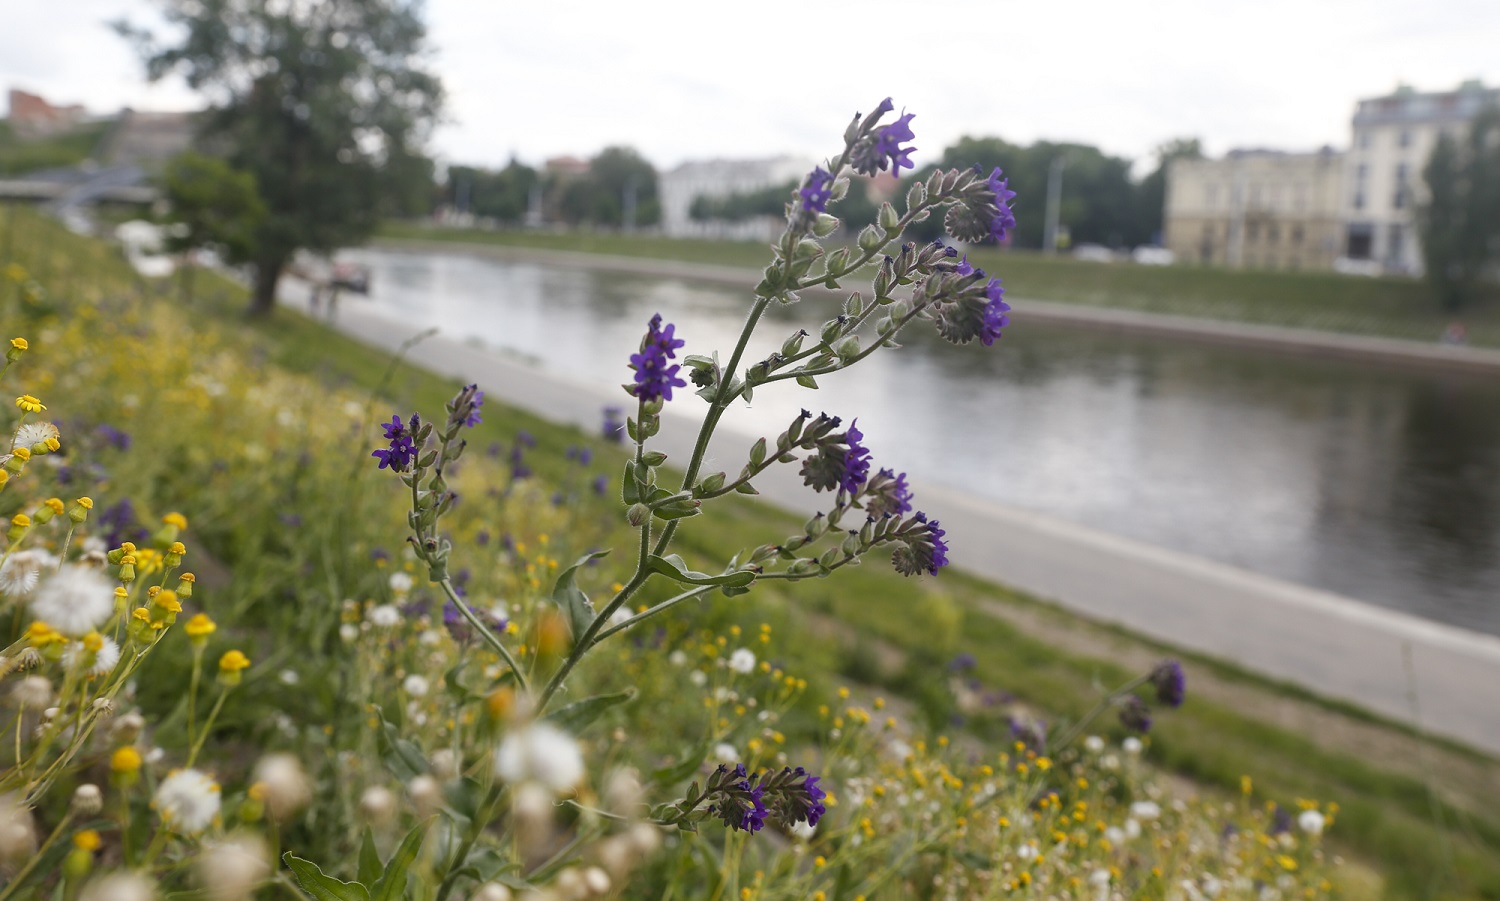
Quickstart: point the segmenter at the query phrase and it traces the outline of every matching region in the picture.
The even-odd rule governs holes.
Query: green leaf
[[[480,700],[481,696],[471,690],[467,686],[463,685],[460,678],[463,670],[467,665],[468,659],[460,661],[446,672],[444,676],[444,682],[450,693],[461,703],[465,703]]]
[[[425,756],[419,746],[407,739],[401,737],[395,726],[386,719],[383,710],[377,710],[381,723],[381,728],[377,735],[377,746],[383,761],[392,774],[405,783],[419,775],[425,774],[428,768]]]
[[[370,901],[370,894],[361,883],[347,883],[324,874],[316,864],[294,856],[290,851],[283,856],[284,862],[293,873],[301,887],[317,901]]]
[[[674,786],[695,774],[701,766],[709,751],[709,744],[706,742],[685,755],[682,761],[674,765],[656,770],[652,774],[651,778],[654,783],[666,787]]]
[[[596,695],[568,705],[550,714],[545,718],[566,732],[576,735],[609,709],[633,699],[638,695],[636,689],[630,688],[617,693]]]
[[[743,570],[714,575],[688,570],[680,556],[674,554],[664,557],[652,555],[647,558],[647,564],[650,571],[664,575],[684,583],[698,585],[744,587],[752,583],[756,577],[755,573]]]
[[[427,823],[423,822],[416,825],[407,835],[386,865],[385,873],[372,887],[372,901],[398,901],[405,896],[407,885],[407,872],[419,852],[427,830]]]
[[[361,883],[372,884],[379,879],[384,867],[374,843],[373,832],[367,827],[364,831],[358,857],[358,878]]]
[[[633,462],[626,462],[622,482],[622,501],[628,505],[636,503],[640,500]]]
[[[590,553],[580,558],[559,575],[554,590],[552,600],[567,617],[575,640],[582,636],[595,617],[594,608],[583,591],[576,586],[576,572],[582,566],[593,560],[607,555],[609,550]]]

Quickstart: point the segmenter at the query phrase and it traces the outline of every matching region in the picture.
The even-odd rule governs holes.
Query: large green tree
[[[444,193],[444,201],[460,211],[510,224],[518,224],[522,222],[530,206],[532,192],[540,183],[539,172],[513,158],[504,170],[494,171],[468,166],[449,166]]]
[[[611,227],[632,227],[655,224],[660,218],[656,171],[652,164],[631,147],[616,146],[606,148],[590,160],[588,174],[564,179],[554,185],[557,211],[569,225],[589,224]]]
[[[431,169],[421,150],[440,107],[442,92],[438,79],[424,68],[425,30],[417,0],[326,0],[272,3],[261,0],[158,0],[170,28],[167,43],[122,21],[116,28],[137,42],[152,80],[178,72],[209,101],[203,136],[206,146],[221,150],[233,167],[253,174],[267,214],[255,235],[255,278],[250,311],[264,315],[274,307],[278,280],[298,249],[327,253],[368,238],[383,215],[410,212],[430,191]]]
[[[223,160],[190,151],[175,156],[167,165],[163,175],[163,193],[170,206],[167,249],[183,255],[180,275],[183,300],[191,299],[195,268],[191,252],[202,249],[216,250],[228,263],[243,263],[254,259],[256,233],[264,219],[266,211],[258,195],[254,178],[250,173],[236,171]]]
[[[1443,306],[1454,311],[1476,299],[1486,275],[1500,265],[1500,109],[1489,107],[1473,120],[1467,133],[1460,138],[1444,133],[1436,144],[1423,173],[1429,197],[1418,209],[1417,221],[1425,260],[1426,275]]]

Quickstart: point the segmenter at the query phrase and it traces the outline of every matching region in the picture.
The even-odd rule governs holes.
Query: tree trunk
[[[268,316],[273,310],[276,304],[278,282],[286,264],[285,257],[261,258],[257,263],[249,313],[253,316]]]

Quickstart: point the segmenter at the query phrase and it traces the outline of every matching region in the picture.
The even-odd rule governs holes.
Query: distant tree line
[[[1418,209],[1417,218],[1427,277],[1440,303],[1454,311],[1475,301],[1500,278],[1500,109],[1493,106],[1481,111],[1461,138],[1444,133],[1434,148],[1423,173],[1428,189],[1429,199]]]
[[[543,220],[577,226],[620,228],[652,226],[660,220],[657,173],[653,166],[631,147],[608,147],[589,160],[586,173],[539,170],[513,159],[499,171],[466,166],[450,166],[440,193],[442,203],[456,210],[509,225],[521,224],[534,203],[539,204]]]
[[[999,138],[964,138],[944,151],[939,167],[978,165],[987,171],[996,165],[1003,169],[1019,196],[1016,202],[1019,223],[1012,242],[1019,247],[1042,247],[1049,171],[1056,159],[1063,166],[1059,222],[1067,227],[1074,243],[1096,243],[1118,248],[1158,242],[1162,231],[1166,165],[1175,158],[1201,158],[1202,150],[1198,139],[1177,139],[1158,148],[1156,168],[1141,180],[1131,178],[1131,160],[1110,156],[1089,145],[1045,142],[1022,146]],[[690,210],[692,218],[741,220],[759,215],[780,215],[796,184],[789,184],[721,197],[699,196]],[[846,226],[854,231],[876,220],[879,204],[871,195],[871,182],[855,178],[848,195],[836,209]],[[915,235],[931,239],[941,234],[941,219],[935,217],[913,229]],[[938,165],[916,171],[915,177],[926,178]]]

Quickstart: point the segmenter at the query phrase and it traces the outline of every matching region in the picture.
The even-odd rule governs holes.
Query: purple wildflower
[[[608,406],[603,409],[603,423],[602,427],[603,437],[606,442],[617,444],[622,443],[625,436],[625,428],[622,418],[623,412],[619,407]]]
[[[839,487],[851,495],[855,495],[867,480],[870,466],[869,459],[869,450],[860,444],[864,436],[856,427],[857,419],[852,421],[845,437],[848,448],[844,456],[844,465],[843,472],[839,480]]]
[[[1159,664],[1151,674],[1150,680],[1155,688],[1159,702],[1174,708],[1180,707],[1185,698],[1185,675],[1180,664],[1175,660],[1166,660]]]
[[[675,325],[668,323],[663,330],[661,314],[657,314],[650,320],[648,332],[643,339],[640,352],[630,357],[630,366],[635,372],[635,384],[626,389],[643,401],[660,400],[671,401],[673,388],[686,387],[687,382],[677,376],[681,365],[667,365],[675,356],[675,351],[686,343],[674,337]]]
[[[1010,230],[1016,227],[1016,220],[1009,205],[1016,193],[1008,189],[1008,179],[1001,179],[1002,170],[996,166],[989,177],[988,185],[995,198],[996,212],[990,223],[990,234],[997,243],[1005,242]]]
[[[483,404],[486,393],[481,390],[477,390],[477,386],[471,385],[467,387],[473,392],[470,401],[470,406],[463,424],[471,429],[483,421],[479,413],[479,409]]]
[[[982,270],[977,270],[973,265],[969,263],[965,254],[955,268],[955,274],[962,276],[967,276],[978,272],[982,274]]]
[[[381,460],[378,469],[390,468],[397,473],[408,471],[418,451],[413,442],[413,437],[420,425],[419,416],[414,413],[411,418],[409,426],[403,425],[399,416],[394,414],[391,423],[383,425],[385,437],[390,442],[389,447],[375,450],[371,455]]]
[[[1123,726],[1132,731],[1143,733],[1149,732],[1152,722],[1149,706],[1136,695],[1132,694],[1126,696],[1119,713],[1119,719]]]
[[[880,168],[885,169],[887,159],[893,174],[899,176],[901,168],[915,168],[909,158],[915,147],[900,147],[901,143],[913,140],[914,134],[909,125],[915,114],[905,114],[891,124],[880,128],[877,132],[877,138],[874,150],[876,156],[881,157]]]
[[[594,480],[592,484],[593,491],[597,495],[602,496],[606,494],[608,490],[609,484],[608,475],[600,474]]]
[[[122,451],[129,450],[132,442],[130,435],[107,424],[100,424],[95,431],[106,444]]]
[[[889,469],[882,469],[870,480],[867,490],[866,508],[870,516],[877,517],[896,515],[903,515],[911,511],[912,492],[907,482],[905,473],[898,474]]]
[[[393,418],[390,424],[383,424],[384,436],[387,440],[394,440],[405,435],[406,431],[405,425],[398,415],[393,414]]]
[[[801,786],[796,786],[791,793],[791,798],[795,820],[805,820],[809,826],[815,827],[826,810],[824,802],[827,793],[818,786],[821,777],[814,775],[808,775]],[[803,772],[799,766],[798,773]]]
[[[806,183],[799,191],[803,213],[821,213],[826,211],[826,207],[831,197],[833,179],[832,175],[821,167],[816,167],[808,177]]]
[[[1000,338],[1003,327],[1008,325],[1009,320],[1005,313],[1011,309],[1010,305],[1004,301],[1004,289],[999,278],[990,280],[986,288],[988,301],[984,309],[983,324],[980,336],[982,343],[986,346],[992,346],[994,341]]]

